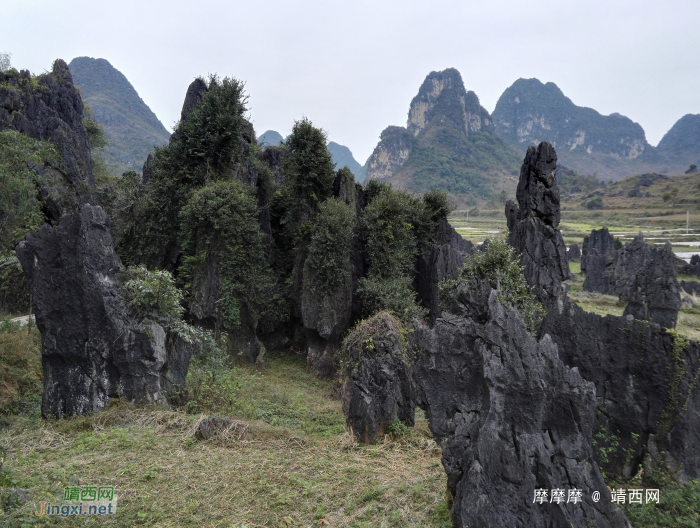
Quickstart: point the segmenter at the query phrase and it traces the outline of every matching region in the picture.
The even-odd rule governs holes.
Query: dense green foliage
[[[413,176],[408,188],[416,193],[431,189],[440,189],[459,196],[481,198],[487,197],[492,190],[493,172],[498,172],[515,174],[522,160],[516,151],[503,140],[491,132],[483,131],[472,133],[467,136],[452,127],[441,127],[428,136],[419,135],[414,141],[413,149],[401,171],[411,171]]]
[[[481,284],[486,284],[498,291],[498,301],[508,308],[517,308],[521,313],[529,332],[534,335],[538,328],[545,313],[543,308],[532,292],[524,277],[523,268],[520,264],[514,248],[501,238],[496,238],[490,241],[485,251],[479,251],[467,258],[457,279],[443,281],[440,285],[440,299],[447,304],[455,294],[458,288],[474,286]]]
[[[155,315],[167,317],[165,324],[183,338],[190,343],[202,338],[203,334],[182,319],[185,311],[181,303],[183,296],[182,291],[178,289],[171,273],[163,270],[149,271],[143,266],[131,266],[124,272],[125,280],[122,287],[128,293],[133,304],[138,309],[141,316]]]
[[[600,196],[596,196],[582,203],[582,205],[586,207],[588,209],[593,210],[602,209],[603,207],[603,201],[601,197]]]
[[[354,212],[349,205],[339,199],[332,197],[320,204],[319,211],[313,222],[313,229],[309,245],[309,255],[305,264],[313,269],[317,284],[324,293],[329,293],[350,279],[349,260],[355,222]]]
[[[41,204],[37,196],[36,174],[26,165],[30,162],[41,164],[46,158],[57,158],[59,155],[53,144],[47,141],[39,141],[12,130],[7,129],[0,132],[0,174],[2,174],[2,185],[0,185],[0,256],[7,256],[28,231],[36,230],[44,223],[45,219],[41,211]]]
[[[559,165],[556,171],[556,177],[557,183],[562,191],[570,193],[588,193],[597,190],[604,184],[594,176],[590,175],[582,175],[569,168]]]
[[[208,90],[200,101],[189,113],[186,121],[179,123],[169,145],[155,150],[152,174],[144,196],[135,207],[130,220],[126,226],[118,250],[123,260],[130,263],[142,263],[158,267],[173,266],[167,260],[169,255],[179,245],[179,212],[184,207],[193,191],[211,181],[234,178],[236,174],[236,164],[241,158],[241,142],[244,129],[249,125],[244,116],[246,100],[241,82],[228,78],[221,80],[212,75],[209,80]]]
[[[104,148],[109,144],[103,128],[97,121],[91,108],[86,104],[84,104],[83,119],[83,123],[87,131],[89,144],[91,151]]]
[[[27,307],[29,303],[29,296],[23,272],[17,259],[14,255],[14,248],[25,236],[28,232],[36,230],[44,224],[46,219],[42,211],[42,204],[37,191],[37,174],[29,168],[28,163],[43,164],[46,159],[59,159],[59,153],[50,141],[38,141],[18,132],[7,129],[0,132],[0,310],[3,306],[9,308]]]
[[[290,153],[283,160],[283,170],[287,179],[285,183],[294,201],[290,213],[292,221],[299,224],[306,222],[318,209],[320,202],[332,195],[334,179],[336,175],[332,158],[326,147],[327,138],[325,132],[315,127],[308,119],[304,118],[300,121],[296,121],[291,134],[284,143]]]
[[[267,263],[268,243],[258,224],[255,189],[239,182],[231,180],[214,182],[196,191],[180,213],[184,238],[183,249],[184,268],[180,273],[190,281],[187,288],[196,288],[202,266],[207,258],[215,258],[221,277],[219,293],[221,298],[220,307],[226,328],[235,328],[241,324],[241,310],[242,304],[256,321],[274,296],[274,279]]]
[[[363,304],[363,315],[368,316],[380,310],[388,310],[400,317],[409,319],[424,313],[415,300],[415,293],[411,290],[412,276],[418,258],[427,255],[432,245],[438,222],[449,214],[451,207],[444,192],[435,190],[426,193],[421,199],[401,190],[395,190],[389,185],[371,181],[367,190],[369,202],[362,214],[361,227],[365,239],[369,270],[367,277],[360,278],[358,292]]]

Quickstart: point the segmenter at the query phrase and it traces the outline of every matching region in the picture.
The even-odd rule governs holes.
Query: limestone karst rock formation
[[[570,277],[566,248],[559,230],[560,212],[560,198],[555,176],[557,156],[551,144],[543,142],[536,148],[532,146],[528,148],[521,170],[517,191],[517,205],[509,200],[506,204],[506,216],[510,234],[507,241],[522,255],[521,260],[526,278],[533,287],[533,292],[546,307],[563,302],[567,289],[565,283]]]
[[[615,244],[615,240],[606,227],[599,230],[593,230],[590,235],[584,237],[581,260],[581,272],[585,274],[583,289],[587,291],[609,294],[613,294],[615,290],[614,284],[615,266],[619,252]]]
[[[344,342],[346,373],[343,380],[342,397],[343,408],[347,423],[359,441],[366,443],[375,443],[388,431],[388,427],[397,420],[401,420],[405,425],[414,426],[415,398],[406,338],[400,325],[392,315],[387,312],[379,312],[353,329]]]
[[[696,342],[684,343],[681,338],[677,343],[674,337],[657,324],[634,319],[630,316],[602,316],[585,312],[573,302],[567,301],[561,314],[550,310],[544,322],[542,332],[550,335],[559,348],[559,356],[565,364],[578,368],[582,376],[596,385],[597,402],[596,429],[609,438],[615,438],[618,445],[611,450],[604,470],[611,475],[633,476],[643,464],[646,475],[660,466],[680,481],[697,478],[700,473],[700,397],[696,382],[700,367],[700,348]]]
[[[566,166],[584,174],[598,173],[601,179],[618,178],[634,172],[631,167],[646,167],[639,163],[652,148],[647,142],[642,127],[628,118],[619,114],[602,115],[593,109],[577,106],[552,82],[543,83],[534,79],[519,79],[504,91],[497,103],[492,116],[496,132],[510,143],[521,148],[545,141],[554,145],[560,152],[561,160]]]
[[[56,228],[45,224],[39,232],[29,234],[17,248],[17,254],[28,278],[37,324],[42,336],[42,360],[44,375],[42,415],[58,417],[91,413],[105,408],[112,397],[138,403],[165,403],[184,387],[192,346],[168,330],[168,319],[139,315],[119,285],[118,273],[123,267],[113,248],[107,216],[100,207],[84,204],[76,213],[64,215]]]
[[[43,165],[32,163],[31,168],[38,174],[37,183],[40,198],[44,206],[44,213],[53,221],[58,221],[63,213],[72,212],[80,204],[90,202],[95,204],[93,166],[87,132],[83,122],[83,104],[79,93],[73,84],[71,74],[64,60],[56,59],[51,72],[32,78],[28,71],[22,70],[18,75],[0,72],[0,130],[8,128],[39,140],[51,140],[56,146],[61,159],[49,160]]]
[[[620,296],[627,304],[623,315],[631,315],[638,319],[656,322],[666,328],[675,328],[680,304],[680,289],[676,278],[677,270],[677,260],[669,243],[663,248],[653,248],[646,244],[641,232],[630,242],[618,250],[612,235],[604,228],[599,230],[594,230],[584,239],[581,269],[586,276],[583,286],[584,290]]]
[[[620,252],[616,262],[614,279],[615,291],[627,303],[623,315],[631,315],[638,319],[654,322],[665,328],[675,328],[680,306],[680,296],[679,287],[676,277],[675,256],[669,241],[663,248],[651,248],[644,240],[642,232],[630,242],[626,244]]]
[[[596,404],[596,388],[575,370],[567,367],[558,358],[557,347],[547,335],[538,341],[528,333],[519,312],[506,309],[496,301],[498,292],[491,290],[486,307],[487,319],[483,324],[461,314],[443,313],[432,329],[418,324],[414,340],[419,351],[414,373],[419,405],[424,408],[433,436],[442,449],[442,462],[448,477],[448,491],[452,498],[452,526],[518,526],[537,527],[568,526],[629,527],[624,515],[610,500],[610,495],[594,457],[592,442]],[[580,490],[580,502],[550,502],[550,492],[557,490]],[[536,489],[547,489],[546,503],[537,505],[534,500]],[[592,500],[594,490],[602,493],[598,504]]]
[[[686,281],[684,280],[679,283],[681,289],[687,293],[696,296],[700,295],[700,282],[696,281]]]
[[[347,247],[336,247],[335,250],[342,253],[343,280],[338,280],[336,285],[329,291],[319,282],[318,263],[312,254],[303,265],[300,301],[301,320],[307,351],[307,365],[315,374],[323,376],[332,376],[338,369],[337,354],[344,336],[353,320],[359,319],[360,308],[356,293],[359,279],[366,273],[366,265],[364,256],[365,248],[359,235],[358,222],[362,207],[366,202],[362,188],[354,182],[352,175],[344,171],[339,171],[333,185],[333,195],[349,207],[352,234]]]
[[[642,463],[647,473],[663,466],[679,480],[695,479],[700,471],[700,393],[696,383],[700,370],[700,349],[695,342],[686,342],[655,323],[635,320],[631,315],[619,317],[609,315],[605,317],[585,312],[569,300],[564,292],[555,306],[551,301],[539,335],[549,335],[558,346],[558,356],[567,366],[577,368],[583,378],[595,384],[597,407],[595,428],[606,436],[614,435],[619,444],[609,455],[605,470],[612,475],[634,475]],[[563,291],[563,286],[555,281],[564,275],[552,275],[551,270],[561,269],[559,251],[541,251],[539,260],[531,259],[524,276],[535,292]],[[648,255],[643,247],[636,252],[628,251],[623,268],[645,266],[650,271],[640,273],[640,278],[646,277],[646,284],[632,283],[630,287],[638,287],[640,291],[674,290],[663,280],[653,282],[674,266],[665,248],[658,263],[636,257]],[[523,204],[531,210],[524,213],[524,217],[539,218],[543,209],[548,210],[541,187],[528,184],[529,167],[533,158],[529,149],[521,176],[518,199],[521,204],[519,214],[523,215]],[[533,222],[529,238],[509,238],[518,247],[528,247],[529,241],[562,239],[558,229],[552,234],[552,225],[558,223],[556,215],[550,225],[542,221]],[[612,248],[612,240],[607,231],[600,231],[589,240],[604,240],[605,244],[594,243],[593,247]],[[506,213],[512,226],[514,204],[507,204]],[[542,143],[537,151],[552,149],[549,145]],[[521,263],[527,263],[529,256],[524,252]],[[624,281],[637,275],[625,273]],[[546,159],[555,159],[552,152]]]
[[[567,251],[567,258],[569,262],[576,262],[581,260],[581,251],[577,243],[573,243]]]
[[[181,112],[181,121],[186,121],[189,113],[199,101],[201,101],[208,88],[204,80],[200,78],[197,78],[189,85],[186,94]]]
[[[472,243],[462,238],[445,218],[439,223],[434,243],[428,258],[419,258],[417,275],[416,280],[418,293],[423,305],[428,308],[430,320],[434,322],[441,312],[438,299],[439,283],[447,279],[456,279],[467,255],[474,253],[476,249]]]
[[[389,126],[381,134],[379,142],[364,166],[365,181],[376,180],[391,182],[394,187],[419,192],[437,188],[459,195],[469,195],[487,198],[495,188],[512,189],[520,158],[518,150],[496,135],[491,118],[473,91],[466,90],[460,73],[453,67],[440,71],[433,71],[428,74],[409,105],[406,127]]]

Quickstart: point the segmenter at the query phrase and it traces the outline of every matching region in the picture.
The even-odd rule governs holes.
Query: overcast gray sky
[[[575,104],[592,107],[605,115],[616,111],[641,124],[653,146],[684,113],[700,113],[700,2],[696,0],[635,1],[619,0],[548,0],[529,2],[514,0],[355,1],[312,0],[286,1],[160,0],[0,0],[0,51],[11,52],[13,66],[41,74],[58,57],[68,61],[77,56],[105,58],[124,74],[168,129],[177,121],[187,86],[196,76],[216,73],[244,80],[249,97],[250,116],[258,134],[272,128],[286,136],[295,121],[304,115],[328,132],[329,139],[348,146],[361,164],[371,153],[382,130],[389,125],[405,125],[409,104],[428,72],[455,66],[461,73],[467,89],[475,90],[485,108],[491,113],[501,93],[519,77],[555,82]]]

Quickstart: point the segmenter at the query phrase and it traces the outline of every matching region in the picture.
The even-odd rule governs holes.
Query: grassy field
[[[419,415],[417,426],[400,437],[388,437],[376,446],[358,446],[345,430],[345,422],[332,380],[317,380],[307,373],[303,357],[284,355],[271,358],[265,368],[242,367],[211,369],[204,365],[194,365],[187,383],[195,394],[185,408],[141,407],[118,403],[93,416],[58,420],[41,420],[35,392],[23,414],[1,416],[0,444],[6,457],[1,471],[3,487],[20,486],[31,499],[21,507],[4,504],[0,526],[174,526],[211,527],[313,526],[364,527],[414,526],[445,527],[451,525],[444,497],[446,479],[440,460],[440,449],[431,439],[425,419]],[[114,517],[46,518],[33,515],[41,501],[59,503],[65,486],[90,485],[115,487],[118,494],[118,512]],[[202,415],[227,416],[235,420],[229,431],[209,440],[198,439],[194,432]],[[38,354],[34,341],[27,335],[28,349]]]

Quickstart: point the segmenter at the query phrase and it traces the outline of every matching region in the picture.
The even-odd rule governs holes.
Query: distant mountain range
[[[651,172],[680,174],[692,164],[700,164],[700,115],[688,114],[678,121],[655,148],[648,143],[641,125],[617,113],[605,116],[592,109],[577,106],[552,82],[544,84],[536,79],[519,79],[501,95],[492,116],[481,106],[475,93],[465,89],[459,72],[453,68],[439,72],[430,72],[410,105],[406,127],[390,126],[382,132],[378,145],[360,172],[370,179],[378,179],[418,192],[431,188],[441,188],[457,195],[483,197],[499,190],[513,191],[518,168],[528,146],[548,141],[554,145],[560,162],[578,173],[592,175],[601,180],[618,180],[629,174]]]
[[[138,94],[126,77],[106,60],[86,57],[77,57],[70,62],[69,67],[75,84],[80,90],[82,99],[90,106],[97,121],[104,128],[109,144],[104,150],[103,157],[112,171],[120,174],[126,170],[141,170],[150,149],[166,144],[171,135]]]
[[[357,162],[348,148],[331,141],[327,146],[337,167],[348,166],[359,182],[376,178],[415,192],[437,187],[465,198],[483,198],[502,190],[513,195],[519,169],[527,147],[547,140],[555,146],[560,163],[579,173],[592,175],[601,180],[618,180],[629,174],[652,172],[675,174],[683,173],[690,164],[700,165],[700,115],[686,114],[665,135],[657,147],[649,145],[641,126],[621,114],[602,115],[593,109],[576,106],[553,82],[543,83],[536,79],[519,79],[503,92],[492,115],[482,107],[476,94],[466,90],[459,71],[452,68],[429,74],[410,103],[406,126],[389,126],[382,133],[378,144],[364,165]],[[77,57],[68,65],[84,100],[91,107],[96,119],[104,128],[109,143],[102,156],[114,172],[141,169],[150,149],[168,142],[170,134],[124,76],[105,59]],[[284,141],[283,135],[269,129],[258,137],[260,144],[276,145]]]
[[[431,72],[426,78],[410,105],[406,127],[390,126],[382,132],[379,143],[365,165],[367,179],[386,181],[395,185],[418,193],[435,187],[463,197],[483,198],[498,190],[505,190],[514,193],[522,155],[506,141],[497,135],[490,115],[481,105],[475,93],[465,89],[461,76],[456,69],[448,69],[441,72]]]
[[[617,113],[605,116],[592,109],[577,106],[552,82],[544,84],[536,79],[519,79],[503,93],[492,115],[496,133],[521,150],[526,146],[546,140],[553,144],[562,163],[581,173],[594,174],[600,179],[618,180],[629,174],[647,172],[681,173],[692,163],[696,163],[700,158],[700,115],[686,115],[666,134],[656,149],[647,142],[642,126]]]

